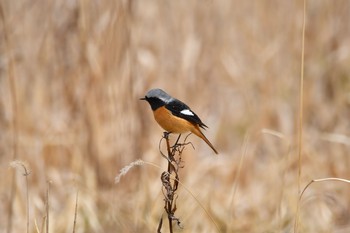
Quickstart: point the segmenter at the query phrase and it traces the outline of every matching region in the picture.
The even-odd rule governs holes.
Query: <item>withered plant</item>
[[[164,198],[164,208],[167,215],[168,220],[169,224],[169,229],[170,233],[174,232],[173,231],[173,221],[182,229],[181,223],[179,218],[174,215],[177,209],[177,200],[178,196],[176,192],[177,191],[180,180],[178,172],[180,168],[184,168],[184,162],[182,159],[182,153],[185,148],[188,144],[193,146],[191,142],[187,142],[187,139],[190,134],[187,135],[181,144],[180,141],[181,133],[178,137],[174,144],[170,146],[169,138],[170,132],[164,132],[163,136],[160,141],[159,146],[159,150],[161,154],[168,162],[167,172],[166,170],[161,174],[162,190]],[[161,149],[161,145],[164,139],[165,141],[167,150],[165,155]],[[161,230],[163,223],[163,218],[161,217],[158,227],[157,232],[161,232]]]

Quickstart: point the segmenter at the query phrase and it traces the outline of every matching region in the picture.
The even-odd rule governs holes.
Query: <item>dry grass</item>
[[[155,232],[163,210],[160,175],[167,162],[158,153],[158,143],[163,133],[153,120],[149,106],[139,100],[149,88],[160,87],[189,104],[210,128],[206,134],[221,154],[215,157],[206,144],[194,137],[189,137],[196,149],[189,147],[183,153],[185,165],[180,174],[182,183],[191,192],[179,185],[176,216],[180,218],[184,230],[174,228],[175,232],[218,232],[203,206],[223,232],[292,232],[299,198],[298,182],[302,190],[310,181],[330,177],[349,179],[350,111],[350,0],[307,0],[306,16],[302,140],[301,161],[298,160],[298,131],[303,1],[149,1],[73,1],[15,1],[5,0],[0,2],[3,15],[0,26],[0,170],[3,177],[0,181],[0,232],[23,232],[27,230],[27,214],[29,221],[29,232],[99,232]],[[302,196],[299,214],[299,232],[350,232],[350,186],[344,182],[314,182]],[[140,158],[146,164],[134,167],[115,184],[114,179],[123,167]],[[25,177],[9,165],[14,159],[22,161],[32,173]],[[50,205],[46,204],[48,189]],[[299,180],[298,171],[301,166],[302,170]],[[48,205],[50,216],[46,219]]]

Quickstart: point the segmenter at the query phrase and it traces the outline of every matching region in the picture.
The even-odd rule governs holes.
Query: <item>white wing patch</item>
[[[181,113],[185,115],[194,116],[194,113],[188,109],[185,109],[180,112]]]

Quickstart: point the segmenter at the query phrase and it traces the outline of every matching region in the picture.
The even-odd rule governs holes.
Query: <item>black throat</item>
[[[164,101],[163,101],[158,98],[150,97],[152,98],[147,98],[145,99],[150,105],[153,111],[154,111],[159,108],[165,105]]]

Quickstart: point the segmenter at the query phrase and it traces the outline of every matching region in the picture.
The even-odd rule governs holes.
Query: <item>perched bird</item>
[[[158,124],[165,130],[170,133],[175,133],[180,134],[188,132],[191,132],[205,141],[213,150],[217,155],[218,153],[214,147],[201,131],[200,128],[204,129],[208,128],[192,110],[184,103],[177,99],[172,97],[162,90],[160,89],[153,89],[148,91],[145,97],[140,100],[146,100],[150,105],[153,111],[154,117]]]

